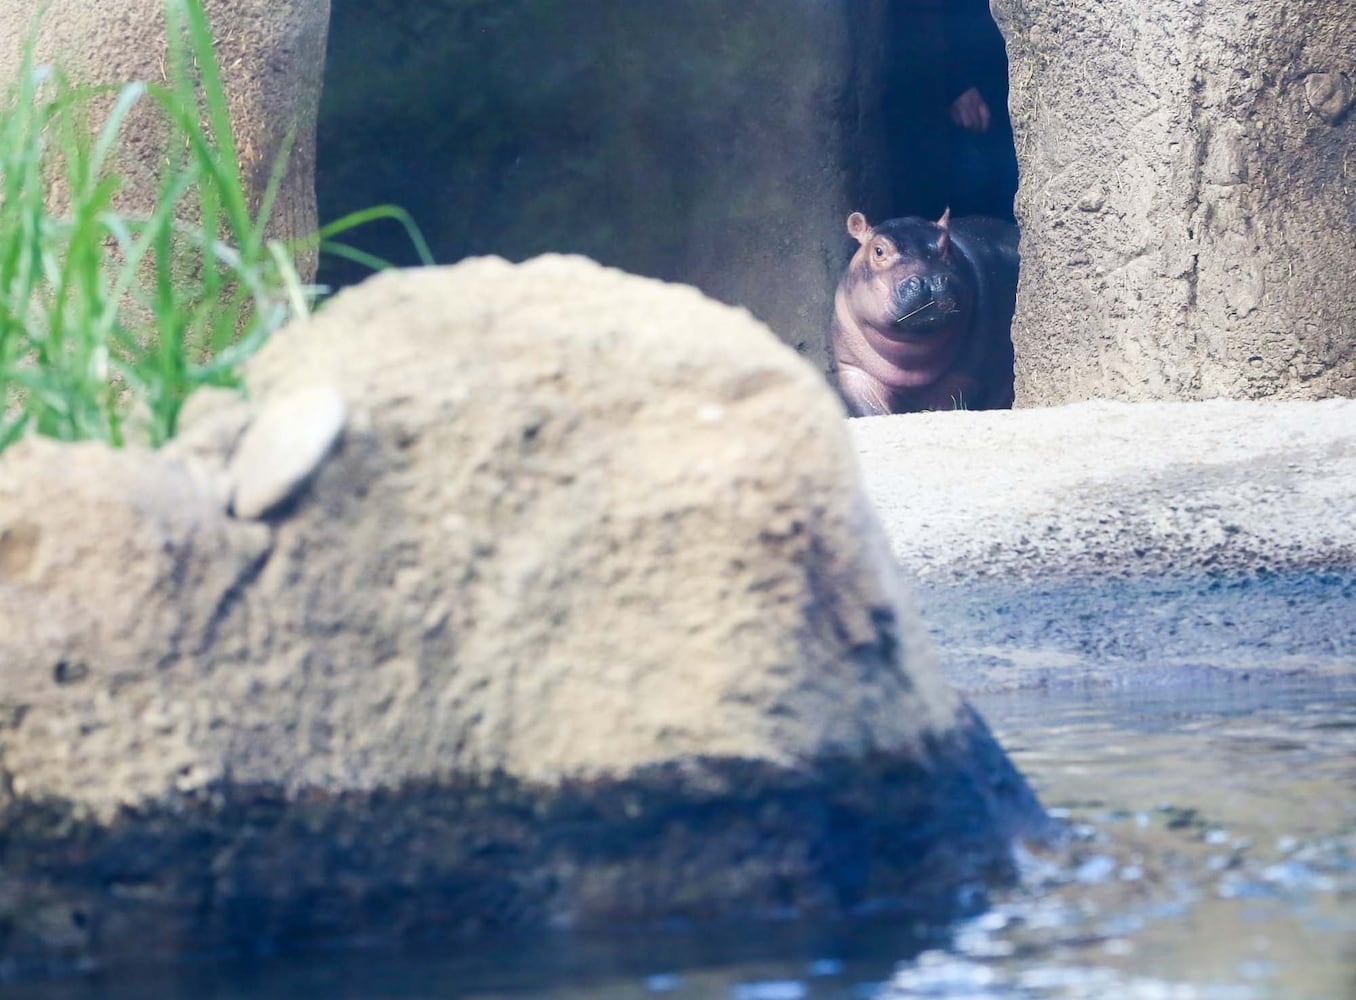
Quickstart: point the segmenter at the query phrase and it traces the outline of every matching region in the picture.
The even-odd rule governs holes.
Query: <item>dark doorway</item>
[[[985,215],[1012,220],[1018,173],[1008,106],[1007,62],[1003,39],[989,12],[988,0],[892,0],[888,14],[888,44],[882,76],[882,121],[891,168],[891,215],[936,218],[949,206],[954,215]]]
[[[852,246],[842,226],[848,210],[861,210],[873,221],[900,215],[990,215],[1010,219],[1017,172],[1006,108],[1007,70],[1003,44],[984,0],[593,0],[588,4],[541,0],[332,0],[329,46],[318,128],[317,198],[323,221],[382,203],[396,203],[414,216],[439,263],[490,252],[515,261],[551,251],[579,253],[635,273],[693,284],[712,297],[748,307],[789,343],[810,354],[822,353],[834,288]],[[403,266],[417,262],[409,240],[395,223],[380,222],[347,235],[362,250]],[[974,85],[990,112],[989,128],[975,133],[950,121],[949,104]],[[367,267],[324,255],[318,280],[336,288],[365,278]]]

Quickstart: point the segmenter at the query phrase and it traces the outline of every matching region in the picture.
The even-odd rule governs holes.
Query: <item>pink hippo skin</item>
[[[837,288],[831,338],[840,389],[852,417],[931,410],[1009,408],[1013,401],[1013,350],[1010,337],[1018,270],[1017,226],[984,216],[951,220],[949,210],[936,223],[913,217],[890,220],[873,227],[856,211],[847,218],[847,230],[860,244]]]

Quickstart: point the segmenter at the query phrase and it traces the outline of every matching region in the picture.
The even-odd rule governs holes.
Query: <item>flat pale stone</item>
[[[338,440],[347,419],[347,407],[342,395],[333,386],[311,386],[296,390],[269,402],[247,429],[230,463],[230,478],[234,485],[232,509],[236,517],[244,519],[262,518],[292,497],[318,468]]]

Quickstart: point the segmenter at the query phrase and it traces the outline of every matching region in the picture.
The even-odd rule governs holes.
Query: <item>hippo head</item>
[[[873,228],[861,213],[855,212],[847,218],[847,230],[861,244],[850,265],[847,279],[849,304],[857,320],[889,340],[939,335],[969,324],[966,305],[973,299],[965,269],[951,240],[949,208],[936,223],[913,217],[890,220]]]

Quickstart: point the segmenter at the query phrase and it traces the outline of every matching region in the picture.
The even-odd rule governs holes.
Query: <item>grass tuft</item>
[[[166,0],[169,45],[167,83],[130,83],[122,87],[76,86],[59,68],[37,65],[29,42],[19,76],[0,105],[0,450],[28,432],[66,440],[97,438],[122,445],[135,414],[139,437],[156,446],[173,437],[184,400],[200,386],[238,386],[242,365],[280,325],[313,309],[319,289],[300,283],[290,247],[266,238],[266,228],[291,145],[280,152],[257,210],[250,211],[208,22],[200,0]],[[150,216],[127,216],[116,207],[125,180],[115,170],[122,126],[133,109],[149,100],[168,125],[167,155]],[[375,219],[392,218],[404,226],[425,264],[433,260],[410,216],[392,205],[347,215],[297,242],[377,268],[390,266],[339,241],[343,232]],[[97,128],[94,112],[109,106]]]

